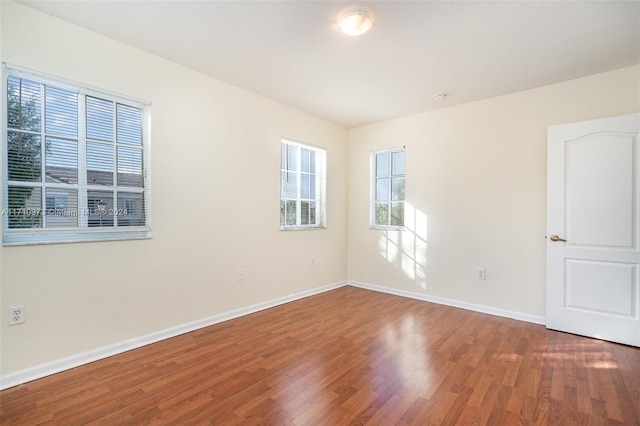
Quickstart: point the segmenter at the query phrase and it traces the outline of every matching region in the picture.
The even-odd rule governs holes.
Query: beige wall
[[[1,310],[1,371],[3,375],[33,366],[253,304],[346,280],[346,209],[347,131],[343,128],[43,14],[14,2],[0,2],[2,61],[152,102],[152,240],[69,244],[0,248]],[[326,148],[328,163],[327,230],[281,232],[279,228],[279,177],[280,141],[283,137]],[[27,321],[24,325],[7,327],[7,307],[24,303]],[[236,269],[245,268],[245,281],[236,282]],[[309,267],[309,257],[316,257],[316,268]]]
[[[349,133],[349,171],[348,280],[389,287],[398,290],[541,317],[545,315],[546,154],[546,132],[548,126],[640,111],[640,67],[636,66],[536,89],[351,129]],[[403,232],[386,232],[368,229],[369,174],[369,152],[373,150],[406,145],[406,165],[407,229]],[[475,279],[475,269],[479,266],[487,268],[487,279],[483,281]]]

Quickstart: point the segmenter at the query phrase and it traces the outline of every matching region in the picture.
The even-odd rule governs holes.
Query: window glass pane
[[[117,222],[118,226],[142,226],[144,222],[143,194],[137,193],[119,192],[117,198],[118,196]]]
[[[404,202],[398,202],[396,203],[391,203],[391,210],[390,225],[395,226],[404,226]]]
[[[86,150],[87,162],[87,185],[113,185],[114,158],[113,155],[113,145],[101,143],[87,142]]]
[[[405,200],[405,177],[397,177],[391,179],[392,183],[392,201]]]
[[[301,174],[300,179],[301,177],[300,195],[301,199],[309,199],[310,197],[310,182],[309,175],[305,174]]]
[[[309,198],[312,199],[316,199],[316,177],[315,175],[311,175],[310,178],[310,194]]]
[[[392,152],[392,175],[405,175],[405,154],[403,150],[398,152]]]
[[[316,219],[316,202],[310,202],[309,205],[309,223],[312,224],[317,224]]]
[[[316,152],[314,151],[310,151],[310,161],[309,172],[313,174],[316,174]]]
[[[389,155],[390,154],[387,152],[376,154],[376,177],[385,177],[389,175]]]
[[[45,129],[47,133],[53,134],[61,136],[77,137],[78,120],[77,105],[77,94],[71,91],[51,86],[45,86]]]
[[[57,228],[78,227],[78,202],[77,189],[70,190],[55,188],[50,188],[46,190],[46,210],[45,212],[46,228]]]
[[[40,131],[41,113],[41,87],[39,83],[14,76],[8,76],[7,99],[7,118],[8,128],[37,131]]]
[[[117,182],[118,186],[139,187],[143,187],[142,164],[142,150],[138,148],[131,148],[119,146],[117,148],[117,173],[118,171]]]
[[[378,225],[388,225],[388,217],[389,213],[388,208],[388,204],[386,203],[375,203],[375,224]]]
[[[310,151],[308,149],[302,148],[301,149],[301,170],[302,172],[306,172],[308,173],[310,169],[310,160],[309,155]]]
[[[37,182],[41,181],[41,140],[40,136],[28,134],[20,132],[9,131],[7,134],[7,154],[8,176],[8,180]]]
[[[316,202],[310,202],[303,201],[301,204],[301,225],[312,225],[316,224]]]
[[[384,178],[382,179],[376,179],[376,196],[375,201],[389,201],[389,178]]]
[[[46,160],[45,162],[46,182],[78,184],[78,170],[77,141],[73,140],[46,137],[46,143],[45,156]]]
[[[297,171],[297,146],[287,145],[287,170],[290,170]]]
[[[110,227],[114,226],[114,198],[112,192],[100,191],[88,191],[87,195],[88,197],[88,227]]]
[[[42,193],[41,188],[8,186],[8,229],[42,228]]]
[[[283,225],[285,224],[285,201],[281,199],[280,204],[280,224]]]
[[[309,202],[303,201],[301,203],[301,223],[302,225],[306,225],[310,224],[309,220],[310,210]]]
[[[285,197],[286,199],[287,189],[287,172],[285,171],[281,171],[280,182],[280,198],[282,201]]]
[[[286,201],[286,211],[285,213],[286,217],[286,225],[296,225],[296,201],[290,200],[291,201]]]
[[[142,145],[142,109],[120,104],[117,104],[116,110],[117,142],[120,143],[135,145]]]
[[[287,161],[287,146],[285,143],[281,143],[281,169],[286,169]]]
[[[297,174],[292,172],[288,172],[285,184],[285,197],[288,198],[293,198],[293,199],[297,198]]]
[[[92,97],[86,97],[86,120],[87,118],[86,128],[87,138],[112,142],[113,140],[113,102]]]

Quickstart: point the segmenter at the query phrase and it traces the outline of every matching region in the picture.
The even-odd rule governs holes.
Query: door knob
[[[554,242],[566,242],[567,240],[560,238],[558,235],[554,234],[550,236],[550,240]]]

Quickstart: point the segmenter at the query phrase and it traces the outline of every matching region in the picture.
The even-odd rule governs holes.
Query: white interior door
[[[547,232],[547,327],[553,329],[636,346],[640,346],[640,215],[640,194],[639,151],[640,113],[598,120],[550,127],[548,133]]]

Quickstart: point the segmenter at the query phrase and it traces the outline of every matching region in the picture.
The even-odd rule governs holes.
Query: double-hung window
[[[325,223],[324,193],[325,169],[325,150],[286,140],[281,141],[281,189],[280,212],[280,223],[281,229],[294,229],[323,228]]]
[[[3,241],[5,245],[146,238],[150,237],[149,218],[149,168],[147,103],[91,89],[30,71],[4,65],[4,96],[6,100],[3,117]]]
[[[405,189],[405,151],[403,147],[398,149],[384,150],[372,152],[370,157],[371,181],[370,226],[374,228],[389,229],[401,229],[404,225]]]

